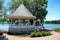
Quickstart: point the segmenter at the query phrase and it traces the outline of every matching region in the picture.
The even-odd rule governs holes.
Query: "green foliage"
[[[50,34],[52,33],[43,31],[41,32],[33,32],[29,35],[32,37],[38,37],[47,36],[52,35]]]
[[[0,9],[1,11],[3,6],[4,0],[0,0]]]
[[[33,32],[29,35],[32,37],[36,37],[36,35],[37,37],[36,32]]]
[[[45,31],[42,32],[43,36],[51,35],[51,33],[49,32],[43,32]]]
[[[51,21],[45,21],[46,24],[60,24],[60,20],[53,20]]]
[[[18,34],[19,33],[14,33],[6,32],[10,35],[19,35],[26,36],[30,35],[32,37],[37,37],[48,36],[52,34],[49,32],[44,32],[46,31],[41,32],[37,31],[38,32],[31,32],[30,34],[26,33]]]
[[[36,36],[37,34],[37,37],[39,37],[43,36],[41,32],[37,32]]]
[[[0,0],[0,22],[6,22],[7,20],[7,9],[4,5],[4,0]]]
[[[47,32],[47,35],[51,35],[51,33],[49,32]]]
[[[57,32],[60,32],[60,28],[55,28],[56,33]]]

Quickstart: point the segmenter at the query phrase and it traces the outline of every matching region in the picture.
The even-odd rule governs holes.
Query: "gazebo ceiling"
[[[31,14],[33,13],[30,13],[26,7],[22,4],[17,8],[17,10],[8,18],[13,19],[28,19],[26,20],[32,19],[36,19],[36,17]]]

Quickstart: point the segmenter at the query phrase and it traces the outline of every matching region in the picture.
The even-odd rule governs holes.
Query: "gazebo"
[[[14,33],[21,33],[30,31],[34,31],[35,29],[34,20],[37,18],[31,14],[33,13],[30,13],[26,7],[22,4],[21,4],[17,9],[9,18],[9,19],[11,22],[11,24],[9,26],[9,32]]]

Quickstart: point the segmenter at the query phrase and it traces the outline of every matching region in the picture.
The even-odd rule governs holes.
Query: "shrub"
[[[13,33],[9,32],[6,33],[9,35],[15,35]]]
[[[47,34],[47,33],[43,31],[42,34],[42,36],[46,36]]]
[[[50,32],[46,32],[48,36],[52,34]]]
[[[41,32],[33,32],[29,35],[32,37],[36,37],[47,36],[52,35],[50,34],[52,33],[43,31]]]
[[[32,37],[36,37],[36,32],[33,32],[29,35]]]
[[[36,35],[37,37],[41,37],[42,35],[42,33],[41,32],[37,32]]]
[[[49,32],[44,32],[43,30],[42,35],[44,36],[48,36],[52,34]]]

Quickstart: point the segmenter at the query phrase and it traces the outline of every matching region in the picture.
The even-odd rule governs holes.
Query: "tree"
[[[2,11],[4,0],[0,0],[0,23],[2,20]]]
[[[5,22],[6,22],[8,18],[7,17],[7,11],[8,11],[6,7],[3,7],[3,13],[2,11],[3,15],[2,13],[3,17],[2,21]]]
[[[0,0],[0,11],[2,9],[4,0]]]
[[[7,21],[7,9],[4,5],[4,0],[0,0],[0,13],[1,19],[0,17],[0,22],[4,22]]]

